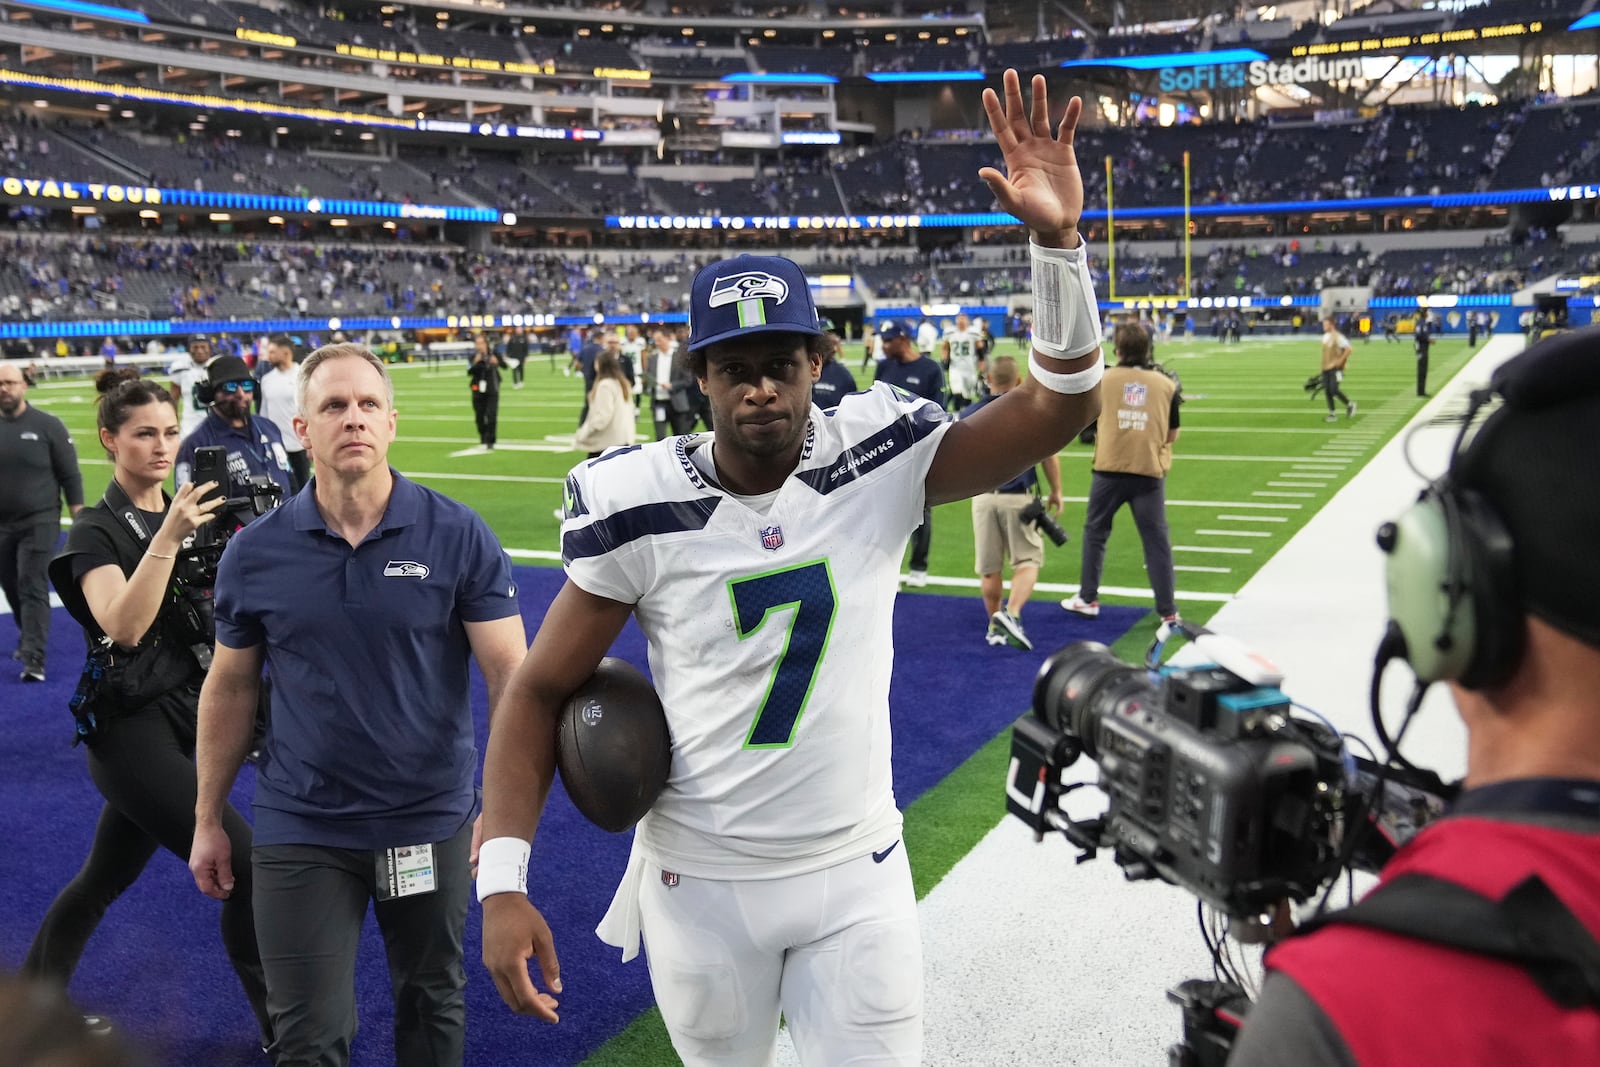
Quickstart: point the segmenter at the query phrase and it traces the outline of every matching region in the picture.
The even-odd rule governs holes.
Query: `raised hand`
[[[1004,103],[991,88],[983,91],[983,105],[1004,158],[1006,174],[992,167],[981,168],[978,175],[990,188],[1003,208],[1028,226],[1037,244],[1056,247],[1077,247],[1077,226],[1083,210],[1083,183],[1073,144],[1075,129],[1083,108],[1081,97],[1072,96],[1054,134],[1050,128],[1048,99],[1045,78],[1037,74],[1031,79],[1031,108],[1025,108],[1018,72],[1010,68],[1003,74]]]
[[[219,496],[206,501],[202,499],[204,494],[216,488],[219,483],[211,481],[198,485],[187,483],[178,486],[172,497],[170,508],[161,530],[170,533],[179,544],[202,525],[216,518],[225,502],[225,497]]]

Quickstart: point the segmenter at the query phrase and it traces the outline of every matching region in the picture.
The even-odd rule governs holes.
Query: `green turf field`
[[[1225,348],[1210,340],[1162,344],[1156,356],[1181,378],[1187,399],[1166,492],[1181,609],[1187,618],[1203,622],[1221,600],[1238,590],[1425,402],[1415,395],[1412,346],[1375,341],[1356,346],[1345,378],[1344,391],[1359,404],[1355,417],[1325,423],[1326,405],[1302,389],[1319,365],[1319,335],[1307,334],[1293,340],[1253,341]],[[581,383],[535,356],[520,391],[507,387],[501,401],[498,446],[492,453],[478,448],[464,365],[394,367],[400,436],[389,457],[407,475],[470,505],[486,518],[518,564],[557,564],[557,518],[564,475],[582,456],[569,446],[581,402]],[[920,898],[1004,816],[995,785],[1003,776],[1009,738],[1001,735],[906,810],[905,835]],[[64,418],[78,443],[89,499],[96,499],[111,469],[94,443],[92,387],[84,382],[50,382],[30,390],[29,401]],[[1060,521],[1074,539],[1064,548],[1048,547],[1041,583],[1076,584],[1082,517],[1090,476],[1090,449],[1076,444],[1061,454],[1067,507]],[[939,578],[954,578],[974,585],[970,505],[962,501],[935,510],[930,592],[961,592]],[[1123,514],[1108,549],[1101,599],[1147,605],[1141,550],[1129,516]],[[658,1015],[652,1010],[587,1062],[608,1067],[676,1062]],[[1438,389],[1471,355],[1463,339],[1447,337],[1433,347],[1430,388]],[[1125,658],[1138,658],[1156,621],[1149,616],[1114,648]],[[860,350],[856,345],[842,359],[859,378]],[[1045,590],[1034,597],[1040,611],[1057,595]],[[1017,354],[1009,341],[1001,341],[999,354]]]

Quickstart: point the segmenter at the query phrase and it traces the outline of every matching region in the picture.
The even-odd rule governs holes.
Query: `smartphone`
[[[196,449],[191,472],[191,482],[198,486],[210,482],[217,483],[212,489],[201,496],[201,502],[226,498],[228,488],[229,476],[227,468],[227,449],[220,446],[205,446]]]

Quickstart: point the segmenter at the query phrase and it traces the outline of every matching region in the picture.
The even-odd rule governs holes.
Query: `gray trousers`
[[[58,517],[53,515],[42,521],[0,524],[0,587],[11,609],[20,632],[19,650],[21,659],[43,661],[50,624],[49,590],[47,568],[60,536],[61,529]]]
[[[1157,613],[1164,617],[1175,613],[1175,581],[1169,533],[1165,514],[1164,479],[1124,473],[1106,473],[1095,471],[1093,476],[1087,505],[1081,559],[1080,597],[1087,602],[1097,600],[1107,541],[1111,532],[1115,514],[1125,503],[1130,507],[1143,547],[1146,570],[1154,595]]]
[[[464,1053],[465,1020],[463,938],[471,886],[469,866],[471,823],[448,840],[434,844],[437,888],[429,893],[382,901],[376,899],[378,851],[299,845],[257,845],[253,851],[255,922],[275,1039],[273,1052],[275,1067],[340,1067],[348,1063],[357,1026],[354,975],[361,928],[370,900],[386,947],[395,1011],[395,1062],[398,1067],[460,1067]]]

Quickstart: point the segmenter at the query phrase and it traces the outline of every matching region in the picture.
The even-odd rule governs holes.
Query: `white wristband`
[[[517,838],[501,837],[482,842],[479,852],[477,883],[477,897],[480,903],[488,896],[503,893],[526,894],[528,865],[531,848],[529,842]]]
[[[1029,363],[1029,376],[1037,380],[1045,388],[1061,394],[1080,394],[1093,389],[1102,379],[1104,368],[1103,357],[1097,358],[1094,364],[1085,370],[1069,373],[1051,371],[1043,367],[1038,358],[1037,353],[1031,353]]]
[[[1075,249],[1045,248],[1029,240],[1034,302],[1033,345],[1049,356],[1071,358],[1085,354],[1101,343],[1101,328],[1096,298],[1088,266],[1087,250],[1080,237],[1080,245]]]

